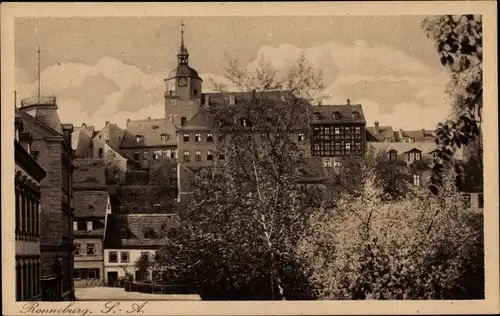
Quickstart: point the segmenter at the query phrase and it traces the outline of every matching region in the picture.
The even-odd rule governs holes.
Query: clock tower
[[[189,56],[188,51],[184,43],[184,25],[182,22],[181,37],[181,43],[179,51],[177,55],[177,67],[173,69],[165,80],[166,91],[165,92],[165,117],[173,122],[176,127],[184,125],[198,110],[201,104],[202,86],[202,80],[195,69],[189,67]]]

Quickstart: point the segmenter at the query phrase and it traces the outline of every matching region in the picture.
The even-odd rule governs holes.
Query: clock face
[[[185,78],[180,78],[179,81],[179,86],[186,86],[187,82]]]

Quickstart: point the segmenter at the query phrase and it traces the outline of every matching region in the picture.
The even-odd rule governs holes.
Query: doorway
[[[107,281],[108,287],[115,287],[117,286],[118,276],[118,272],[116,271],[108,271],[107,274]]]

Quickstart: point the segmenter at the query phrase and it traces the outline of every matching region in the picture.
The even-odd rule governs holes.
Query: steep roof
[[[394,130],[393,130],[392,126],[379,126],[378,131],[376,134],[375,127],[366,127],[366,131],[372,135],[377,141],[381,142],[388,141],[392,141],[392,142],[396,141],[395,134]]]
[[[182,64],[177,67],[170,71],[170,72],[166,80],[168,80],[180,77],[188,77],[202,80],[202,79],[198,74],[198,72],[194,69],[184,64]]]
[[[383,150],[388,151],[393,150],[397,151],[398,154],[405,153],[414,149],[421,150],[424,155],[428,155],[431,152],[437,148],[437,146],[435,143],[427,142],[412,142],[414,143],[406,142],[373,142],[368,144],[376,150]]]
[[[325,123],[327,124],[338,123],[353,123],[366,124],[366,122],[361,104],[347,104],[345,105],[320,105],[313,107],[314,114],[319,114],[321,118],[317,119],[316,116],[312,122],[313,123],[321,124]],[[334,116],[335,113],[341,114],[339,119],[335,119]],[[357,112],[360,115],[356,118],[353,114]]]
[[[128,122],[120,147],[121,148],[153,147],[164,146],[173,146],[177,145],[176,130],[172,122],[164,118],[156,119],[136,120]],[[137,136],[143,136],[143,141],[138,143],[136,139]],[[164,140],[161,139],[161,134],[166,134],[168,139]]]
[[[93,217],[105,217],[107,211],[108,199],[108,193],[105,191],[75,191],[73,201],[74,211],[74,215],[76,218]]]
[[[272,106],[285,106],[290,107],[295,106],[295,109],[303,110],[305,121],[307,118],[307,111],[311,108],[304,100],[295,98],[291,92],[287,91],[260,91],[258,92],[229,92],[207,93],[202,95],[202,105],[199,111],[184,125],[177,130],[180,131],[188,131],[205,130],[209,128],[210,124],[210,111],[213,109],[222,109],[229,108],[235,111],[236,116],[245,116],[248,109],[247,107],[254,98],[258,100],[265,100]],[[283,103],[287,100],[296,100],[296,102],[290,103]],[[297,127],[305,122],[300,122],[297,119]],[[234,104],[230,103],[233,98]]]
[[[162,246],[165,242],[165,232],[169,229],[179,227],[179,220],[177,214],[129,214],[125,215],[116,215],[110,216],[106,236],[106,247],[112,248],[129,247],[137,246],[142,247],[148,246],[153,247]],[[150,233],[151,238],[144,238],[144,236],[147,229]],[[123,235],[122,230],[127,234]]]

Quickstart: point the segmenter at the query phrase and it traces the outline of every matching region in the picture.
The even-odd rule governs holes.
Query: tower
[[[188,51],[184,43],[184,24],[181,22],[181,42],[179,51],[177,55],[177,67],[171,71],[165,81],[166,90],[164,95],[165,97],[165,117],[173,122],[175,126],[179,127],[185,124],[198,110],[201,104],[202,86],[202,80],[195,69],[189,67],[189,56]]]

